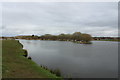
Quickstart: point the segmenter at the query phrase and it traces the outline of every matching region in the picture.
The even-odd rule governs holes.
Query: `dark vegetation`
[[[27,57],[28,55],[28,54],[27,50],[23,49],[23,56]]]
[[[120,37],[93,37],[93,40],[100,41],[120,41]]]
[[[41,65],[42,68],[47,70],[51,72],[49,73],[55,74],[57,76],[61,77],[62,75],[61,76],[61,71],[58,69],[49,69],[47,66]]]

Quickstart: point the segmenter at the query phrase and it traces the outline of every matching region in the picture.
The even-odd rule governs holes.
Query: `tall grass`
[[[46,66],[42,65],[39,66],[42,67],[42,68],[48,70],[50,73],[54,74],[59,77],[62,77],[61,72],[59,69],[50,69]]]

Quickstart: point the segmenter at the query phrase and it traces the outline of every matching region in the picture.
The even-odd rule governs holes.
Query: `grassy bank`
[[[57,75],[52,74],[47,70],[44,69],[39,66],[34,62],[31,60],[30,60],[23,56],[24,50],[22,49],[22,45],[18,42],[20,41],[14,40],[2,40],[2,63],[3,61],[2,69],[3,73],[2,71],[2,77],[5,78],[58,78],[56,79],[60,78],[56,76]]]
[[[0,40],[0,80],[2,77],[2,40]]]

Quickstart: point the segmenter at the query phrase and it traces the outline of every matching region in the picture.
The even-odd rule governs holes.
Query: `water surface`
[[[62,74],[65,78],[67,75],[75,78],[116,78],[118,74],[118,42],[104,41],[93,41],[93,44],[79,44],[70,42],[60,41],[50,41],[32,40],[20,40],[20,41],[24,46],[24,48],[28,50],[29,56],[31,56],[33,61],[40,65],[45,65],[51,69],[55,69],[57,68],[61,70]]]

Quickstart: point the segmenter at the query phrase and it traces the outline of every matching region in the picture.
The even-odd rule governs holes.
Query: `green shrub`
[[[23,56],[27,57],[28,55],[28,54],[27,50],[23,49],[23,53],[24,51]]]
[[[61,73],[59,69],[56,69],[52,72],[55,74],[57,75],[55,76],[61,76]]]

